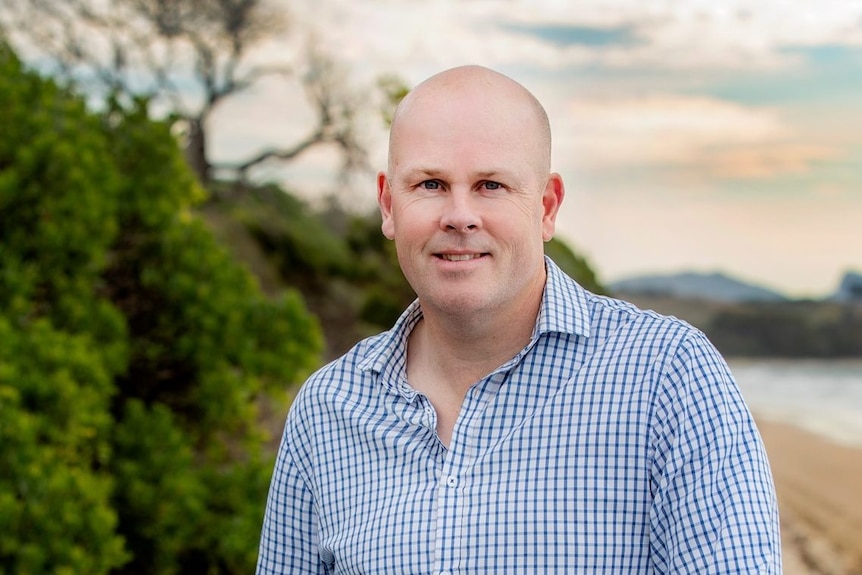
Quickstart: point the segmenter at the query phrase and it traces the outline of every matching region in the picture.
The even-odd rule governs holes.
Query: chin
[[[431,307],[445,314],[458,315],[467,315],[480,312],[489,307],[489,303],[487,299],[477,294],[447,294],[445,295],[427,298],[424,300],[420,299],[423,303],[427,301]]]

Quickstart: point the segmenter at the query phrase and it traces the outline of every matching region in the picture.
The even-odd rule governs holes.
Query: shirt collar
[[[539,313],[533,335],[533,341],[548,333],[562,333],[590,337],[589,307],[588,303],[589,293],[561,270],[549,257],[545,256],[547,278]],[[418,299],[414,301],[402,314],[391,329],[374,339],[358,367],[363,371],[398,373],[406,373],[406,357],[407,341],[412,330],[422,317],[422,311]]]
[[[534,338],[547,333],[563,333],[589,337],[591,332],[589,306],[588,301],[590,294],[556,265],[549,257],[545,256],[547,276],[543,298],[534,334]]]

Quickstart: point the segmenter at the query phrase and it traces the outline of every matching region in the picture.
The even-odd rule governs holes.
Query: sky
[[[482,64],[509,75],[533,92],[549,111],[554,141],[552,168],[563,176],[567,194],[557,222],[557,235],[586,257],[604,283],[639,275],[687,271],[720,272],[796,297],[822,297],[834,291],[846,270],[862,271],[862,1],[638,0],[293,0],[284,3],[291,15],[293,41],[310,30],[321,48],[340,64],[346,82],[370,98],[379,75],[396,74],[410,86],[443,69],[464,64]],[[223,157],[247,152],[263,139],[304,133],[301,94],[266,84],[218,111],[215,151]],[[311,189],[327,180],[332,187],[333,161],[321,150],[279,175],[298,188]],[[373,167],[386,167],[386,129],[378,119],[364,123]],[[374,202],[375,182],[371,173],[341,192],[359,202]],[[271,57],[278,58],[284,48],[269,47]]]

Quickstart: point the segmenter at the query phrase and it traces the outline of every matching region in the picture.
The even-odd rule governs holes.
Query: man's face
[[[378,174],[378,196],[383,216],[383,234],[395,240],[400,266],[426,309],[458,314],[507,312],[533,302],[544,286],[543,241],[553,236],[555,215],[562,197],[562,183],[557,175],[548,176],[546,156],[532,110],[495,95],[460,96],[429,97],[413,103],[393,128],[389,172]]]

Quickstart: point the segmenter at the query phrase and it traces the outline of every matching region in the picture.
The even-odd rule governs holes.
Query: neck
[[[528,344],[533,332],[541,303],[541,291],[538,296],[520,306],[511,306],[507,313],[489,313],[479,314],[475,317],[452,316],[428,311],[411,337],[409,348],[411,352],[409,361],[416,360],[439,375],[441,381],[447,381],[465,391],[471,385],[513,357]]]

